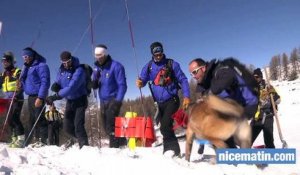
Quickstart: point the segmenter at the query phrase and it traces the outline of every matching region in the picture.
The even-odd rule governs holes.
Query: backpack
[[[254,95],[259,99],[259,86],[257,82],[252,74],[248,68],[246,68],[246,66],[242,64],[237,60],[233,58],[228,58],[223,60],[219,63],[220,67],[226,67],[226,66],[231,68],[234,69],[237,74],[242,77],[245,82],[245,84],[250,90],[253,94]]]
[[[91,76],[93,72],[93,69],[87,64],[80,64],[79,68],[80,67],[82,67],[84,69],[86,78],[85,77],[86,81],[86,85],[87,95],[89,96],[91,94],[92,86],[92,81]]]
[[[153,82],[156,85],[165,86],[171,84],[169,83],[175,82],[176,85],[179,90],[181,88],[178,82],[176,77],[175,76],[173,69],[173,59],[169,59],[168,57],[165,67],[160,71],[156,77]],[[148,64],[147,73],[149,75],[152,69],[152,60],[150,60]]]

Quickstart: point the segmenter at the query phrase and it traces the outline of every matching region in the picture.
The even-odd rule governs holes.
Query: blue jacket
[[[56,81],[60,86],[61,88],[58,93],[59,96],[68,100],[71,100],[76,99],[84,95],[87,95],[85,72],[84,68],[80,66],[80,63],[78,58],[72,56],[72,68],[70,69],[65,69],[63,65],[60,66],[60,69],[57,76]]]
[[[172,67],[174,75],[174,76],[176,80],[172,80],[172,83],[166,86],[162,86],[156,85],[152,82],[152,90],[154,98],[158,103],[164,102],[168,100],[173,97],[178,95],[178,83],[179,83],[182,89],[183,95],[185,97],[190,97],[189,84],[187,78],[181,69],[179,63],[173,61]],[[168,61],[167,60],[164,55],[164,57],[160,62],[156,62],[152,61],[150,63],[151,70],[149,72],[149,63],[146,64],[143,68],[140,75],[140,79],[142,80],[144,86],[146,85],[148,81],[153,82],[154,82],[156,76],[159,72],[159,71],[165,67]]]
[[[100,100],[104,102],[107,102],[114,99],[115,100],[121,102],[123,101],[127,88],[126,78],[125,71],[123,65],[116,61],[111,59],[111,58],[108,54],[108,56],[107,60],[105,64],[101,66],[96,63],[98,62],[95,63],[94,72],[93,70],[92,80],[98,82],[99,88],[98,92]]]
[[[41,56],[39,56],[34,59],[32,64],[28,66],[25,65],[24,71],[21,74],[21,81],[25,94],[30,95],[37,95],[39,98],[44,99],[46,98],[48,94],[48,90],[50,86],[50,71],[45,58]]]

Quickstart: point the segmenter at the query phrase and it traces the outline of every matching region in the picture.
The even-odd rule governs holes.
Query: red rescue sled
[[[154,133],[153,123],[151,117],[138,117],[130,118],[120,117],[116,117],[115,122],[115,136],[118,137],[135,138],[140,139],[144,142],[144,146],[149,147],[151,147],[152,143],[154,143],[156,139],[156,137]]]
[[[7,110],[8,106],[9,108],[10,100],[6,99],[0,99],[0,116],[2,116],[6,114]]]

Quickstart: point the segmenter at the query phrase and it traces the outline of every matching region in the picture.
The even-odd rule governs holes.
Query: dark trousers
[[[179,155],[180,153],[180,149],[179,145],[178,140],[173,129],[173,124],[174,120],[172,117],[172,116],[178,109],[180,105],[180,102],[178,97],[174,97],[165,102],[161,103],[158,104],[159,108],[159,115],[157,119],[159,121],[160,125],[160,131],[163,136],[163,152],[165,152],[169,150],[173,150],[175,153],[175,155]]]
[[[111,100],[108,102],[101,102],[101,112],[103,128],[104,128],[106,133],[109,137],[109,147],[114,148],[118,148],[126,144],[126,138],[116,138],[114,133],[115,131],[115,118],[119,115],[120,109],[122,104],[119,102],[114,101],[116,100]]]
[[[24,128],[22,123],[20,119],[21,112],[23,105],[23,99],[21,99],[17,101],[14,101],[11,107],[11,110],[9,115],[8,122],[10,126],[12,131],[16,136],[23,135],[24,135]]]
[[[34,129],[31,135],[32,137],[32,135],[36,138],[40,138],[42,142],[46,144],[47,142],[48,133],[48,129],[47,125],[48,125],[47,121],[45,117],[45,110],[44,105],[45,105],[44,101],[43,103],[39,108],[35,107],[35,100],[39,97],[35,96],[29,96],[28,99],[28,106],[30,117],[30,130],[34,127]],[[34,124],[37,120],[37,124],[34,126]]]
[[[273,131],[273,127],[274,119],[272,115],[268,115],[270,116],[266,116],[264,123],[262,119],[260,119],[257,121],[252,120],[251,122],[252,132],[252,144],[253,144],[260,132],[263,131],[263,136],[266,149],[267,148],[275,148],[274,141]]]
[[[83,96],[73,100],[67,100],[65,112],[65,115],[63,121],[63,126],[64,130],[70,137],[77,138],[80,148],[84,145],[88,145],[88,139],[87,134],[85,128],[85,113],[88,103],[87,96]]]
[[[59,146],[59,136],[60,122],[58,121],[49,121],[48,124],[48,135],[49,145],[55,145]]]

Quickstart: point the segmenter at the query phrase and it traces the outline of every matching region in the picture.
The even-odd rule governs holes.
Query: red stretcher
[[[153,123],[151,117],[138,117],[130,118],[120,117],[116,117],[115,122],[115,136],[118,137],[135,138],[143,140],[145,148],[146,147],[151,147],[152,143],[156,142],[156,137],[154,131]]]
[[[3,126],[7,116],[7,111],[11,102],[9,99],[0,99],[0,118],[1,116],[0,123],[0,141],[2,142],[6,142],[8,138],[7,129],[6,129],[8,125]]]
[[[9,106],[10,102],[10,100],[8,99],[0,99],[0,116],[1,116],[5,115]]]

